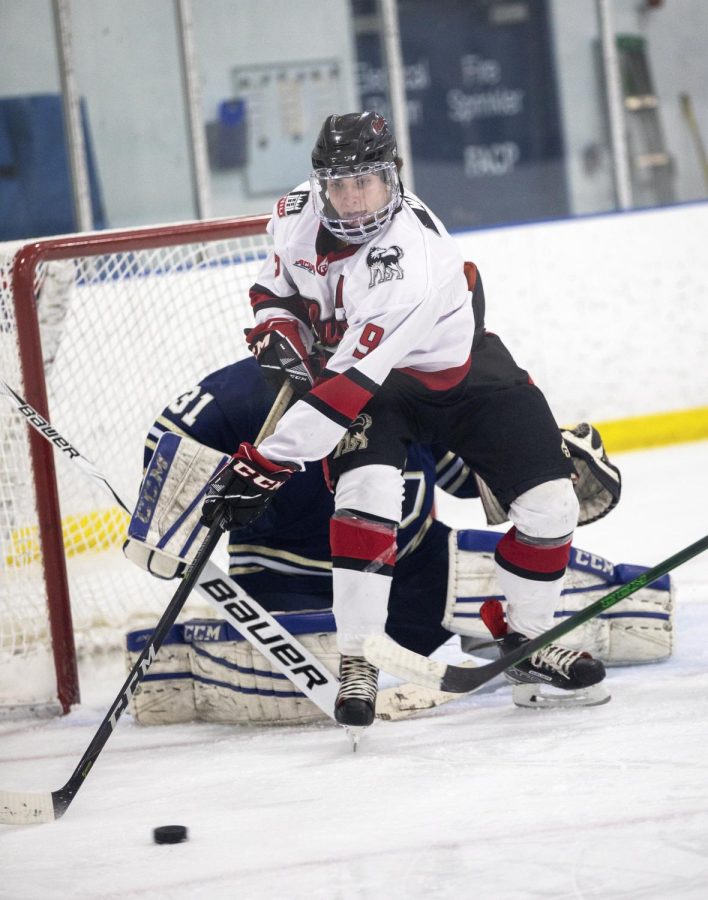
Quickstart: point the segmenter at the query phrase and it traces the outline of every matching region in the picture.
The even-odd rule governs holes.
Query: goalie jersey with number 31
[[[491,640],[479,614],[483,601],[499,595],[493,579],[493,551],[499,532],[454,531],[432,517],[436,485],[462,498],[481,497],[490,525],[505,521],[505,513],[483,483],[476,479],[458,458],[443,448],[411,447],[405,475],[404,515],[398,536],[399,556],[394,572],[386,631],[400,644],[427,656],[456,633],[464,635],[470,651]],[[150,430],[145,447],[146,474],[129,532],[125,555],[159,577],[175,577],[203,538],[199,531],[200,494],[213,473],[241,440],[254,440],[270,408],[274,396],[255,360],[247,359],[212,373],[166,408]],[[313,463],[280,491],[267,513],[248,528],[232,531],[229,540],[230,573],[253,598],[271,612],[323,611],[332,608],[329,524],[333,503],[319,463]],[[667,580],[641,592],[583,628],[582,644],[608,663],[651,662],[671,654],[671,583]],[[581,523],[603,516],[619,499],[619,480],[615,469],[592,443],[598,433],[586,426],[564,433],[579,474],[576,487],[581,503]],[[566,615],[593,602],[613,585],[635,576],[633,571],[576,548],[572,554],[568,580],[557,616]]]

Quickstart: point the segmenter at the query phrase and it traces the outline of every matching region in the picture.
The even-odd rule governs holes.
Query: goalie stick
[[[250,643],[257,649],[305,695],[328,716],[332,718],[339,680],[282,625],[212,561],[208,558],[195,578],[194,590],[204,599]],[[47,440],[59,449],[90,478],[98,482],[124,511],[130,515],[131,511],[112,486],[107,478],[41,415],[0,377],[0,389],[16,407],[30,425]],[[285,410],[292,396],[292,390],[286,381],[256,439],[256,444],[264,439],[273,428]]]
[[[241,588],[235,589],[236,583],[209,559],[210,552],[200,565],[199,570],[191,569],[192,587],[204,598],[257,649],[332,720],[338,680],[275,619]],[[48,441],[61,450],[90,478],[99,483],[125,512],[130,514],[130,510],[104,475],[6,382],[0,377],[0,392],[6,395],[30,425]],[[456,699],[456,695],[424,690],[418,685],[409,683],[381,690],[377,699],[377,716],[385,721],[401,719]],[[67,807],[66,796],[67,785],[57,793],[56,808],[62,811],[53,813],[52,795],[18,794],[0,791],[0,823],[47,822],[59,817]],[[290,401],[291,390],[286,383],[281,390],[256,440],[261,441],[270,432]],[[146,666],[148,646],[144,648],[119,696],[123,697],[127,686],[131,687],[128,699],[158,652],[152,636],[153,654]],[[140,677],[133,683],[131,678],[139,669]],[[79,767],[87,762],[88,750]],[[164,615],[172,609],[172,602]],[[179,613],[178,609],[170,626]],[[107,734],[98,751],[107,739]]]
[[[320,662],[277,621],[209,558],[204,566],[194,588],[227,621],[292,682],[300,690],[332,720],[338,681]],[[59,449],[90,478],[99,483],[125,512],[130,514],[130,510],[112,486],[107,478],[0,376],[0,392],[6,395],[30,425],[48,441]],[[380,690],[377,697],[377,718],[388,721],[399,720],[457,699],[455,694],[424,690],[420,685],[409,682]],[[290,401],[291,392],[278,399],[256,440],[262,440]]]
[[[36,824],[54,821],[64,814],[89,773],[141,681],[154,661],[167,634],[175,622],[189,595],[197,583],[213,551],[221,538],[225,510],[218,513],[196,555],[124,683],[84,754],[66,784],[56,791],[39,793],[0,791],[0,824]],[[291,386],[286,382],[281,389],[255,441],[256,445],[270,433],[285,410],[292,395]],[[31,414],[24,413],[30,422],[51,441],[64,440],[36,411],[29,407]],[[106,480],[85,460],[84,470],[99,478],[124,509],[125,507]],[[22,398],[0,379],[3,388],[17,403],[23,403]],[[84,459],[75,451],[74,459]],[[38,422],[33,421],[33,416],[38,417]]]
[[[395,676],[409,679],[434,690],[457,693],[468,693],[476,690],[511,667],[528,658],[544,647],[562,637],[607,609],[708,549],[708,534],[702,538],[581,610],[540,635],[530,640],[497,660],[473,669],[452,665],[429,659],[402,647],[386,636],[369,636],[364,643],[364,655],[369,662]]]

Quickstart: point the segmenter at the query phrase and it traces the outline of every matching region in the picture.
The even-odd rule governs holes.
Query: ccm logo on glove
[[[236,457],[232,457],[232,471],[235,475],[239,475],[251,481],[255,485],[269,491],[274,491],[281,487],[285,482],[280,480],[269,478],[251,467],[244,461]]]
[[[278,489],[290,478],[296,467],[286,463],[276,463],[261,455],[251,443],[243,442],[230,460],[216,475],[209,484],[202,509],[201,523],[210,526],[219,512],[225,508],[226,516],[222,524],[225,529],[245,526],[262,514]]]

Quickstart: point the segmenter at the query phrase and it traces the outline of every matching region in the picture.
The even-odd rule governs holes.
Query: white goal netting
[[[222,219],[214,225],[212,238],[208,223],[196,223],[193,236],[185,225],[40,242],[29,297],[18,290],[17,256],[25,252],[22,243],[0,245],[0,377],[32,404],[33,379],[23,377],[18,336],[18,317],[36,314],[41,338],[41,356],[51,425],[93,463],[129,507],[136,498],[142,471],[142,448],[146,431],[159,411],[208,372],[246,355],[243,329],[251,323],[248,293],[270,248],[263,220],[234,221],[230,230]],[[45,569],[27,425],[11,402],[0,395],[0,706],[42,702],[56,695],[48,612],[58,575]],[[61,516],[51,527],[62,530],[75,642],[79,655],[120,644],[128,627],[155,624],[177,585],[156,581],[125,560],[120,552],[128,517],[104,490],[59,453],[54,455]],[[197,599],[187,613],[209,614]]]

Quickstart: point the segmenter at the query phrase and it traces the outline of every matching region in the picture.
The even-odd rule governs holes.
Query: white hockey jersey
[[[468,373],[475,322],[460,251],[442,224],[418,198],[406,193],[401,207],[388,224],[369,242],[336,249],[334,239],[323,229],[309,201],[308,184],[304,183],[277,203],[268,227],[275,244],[250,295],[257,323],[282,315],[297,320],[307,348],[311,349],[315,334],[323,345],[336,348],[328,362],[324,379],[284,415],[273,435],[260,444],[259,451],[270,459],[298,463],[325,457],[336,445],[349,425],[394,368],[410,374],[433,391],[455,386]]]

